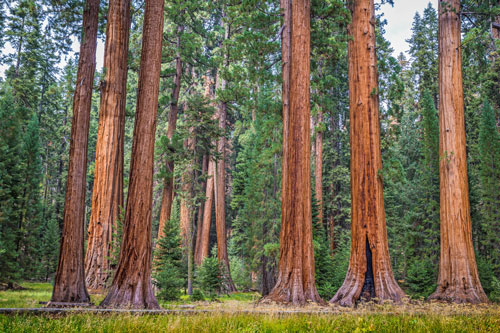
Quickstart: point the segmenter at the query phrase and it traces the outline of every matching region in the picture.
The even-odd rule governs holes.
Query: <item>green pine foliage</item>
[[[482,111],[479,132],[480,173],[481,195],[480,209],[482,218],[481,229],[482,233],[481,252],[484,253],[483,259],[489,261],[492,269],[497,275],[500,274],[500,246],[498,240],[500,233],[500,150],[500,134],[497,127],[494,110],[489,103],[485,100]]]
[[[212,251],[212,255],[204,259],[202,263],[198,268],[196,272],[196,282],[203,293],[203,294],[208,295],[212,299],[214,299],[220,291],[222,287],[222,282],[220,276],[220,267],[216,255],[216,250],[215,246]]]
[[[318,219],[319,207],[313,191],[312,202],[312,212],[313,234],[314,257],[315,261],[315,280],[317,289],[320,296],[327,300],[334,296],[336,290],[332,283],[331,278],[334,273],[334,264],[331,254],[328,240],[323,222]]]
[[[179,226],[171,219],[165,224],[164,231],[164,236],[159,241],[159,246],[155,254],[154,273],[153,275],[154,283],[159,290],[159,292],[155,295],[160,299],[168,301],[171,300],[177,300],[180,296],[182,287],[184,286],[185,280],[183,274],[183,269],[182,250],[180,246]]]

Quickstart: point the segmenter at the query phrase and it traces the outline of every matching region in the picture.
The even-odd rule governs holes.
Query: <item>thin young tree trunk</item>
[[[89,223],[87,248],[85,262],[86,283],[90,291],[100,292],[106,288],[109,277],[112,273],[110,265],[112,240],[115,222],[119,217],[120,209],[123,205],[123,173],[123,148],[124,136],[127,72],[127,67],[130,21],[130,0],[110,0],[109,5],[105,51],[104,66],[106,75],[102,84],[99,122],[96,152],[94,185],[93,189],[91,214]]]
[[[84,266],[84,227],[87,161],[89,126],[93,84],[96,62],[97,29],[98,25],[99,0],[86,0],[83,16],[83,29],[76,85],[73,102],[73,117],[69,158],[68,176],[67,180],[64,215],[64,219],[59,258],[51,301],[47,306],[57,306],[61,303],[89,303],[90,299],[85,285]]]
[[[161,63],[161,53],[163,28],[164,0],[147,0],[145,6],[141,60],[139,78],[135,124],[132,149],[129,186],[123,233],[123,237],[117,270],[108,294],[100,306],[105,307],[118,307],[155,309],[159,308],[153,292],[151,280],[152,242],[152,206],[154,149]]]
[[[264,301],[272,301],[280,303],[290,303],[294,305],[303,305],[309,302],[323,302],[318,294],[315,284],[315,271],[312,235],[311,189],[310,138],[310,2],[306,0],[298,0],[291,2],[287,0],[282,0],[281,5],[284,15],[284,24],[282,44],[283,78],[283,116],[284,120],[283,129],[283,173],[280,248],[280,257],[277,282],[273,289]]]
[[[352,307],[360,297],[368,299],[376,297],[381,301],[386,300],[400,302],[405,294],[395,281],[392,271],[388,248],[381,173],[382,169],[380,141],[377,63],[375,44],[375,13],[373,0],[358,0],[349,3],[353,19],[348,29],[351,38],[348,43],[350,123],[351,162],[351,254],[348,271],[344,283],[330,302]]]
[[[466,157],[464,110],[461,49],[460,1],[456,0],[447,1],[450,7],[444,7],[443,3],[439,3],[439,116],[440,193],[441,247],[440,264],[437,290],[429,298],[460,303],[480,303],[488,301],[479,280],[472,241]]]
[[[176,74],[174,80],[174,87],[171,100],[169,117],[168,122],[167,137],[170,143],[176,130],[176,126],[178,110],[178,101],[180,92],[182,71],[183,66],[180,53],[181,43],[181,36],[184,31],[184,26],[180,25],[177,28],[177,38],[176,45],[177,43],[176,58]],[[165,179],[163,188],[160,215],[158,235],[158,240],[164,236],[163,230],[166,222],[170,219],[171,215],[172,204],[174,196],[174,179],[173,175],[174,171],[174,163],[173,159],[167,156],[166,170],[169,173]],[[155,245],[158,248],[159,241]]]

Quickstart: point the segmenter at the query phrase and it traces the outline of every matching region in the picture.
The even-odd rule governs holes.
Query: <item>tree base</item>
[[[463,304],[466,303],[472,304],[489,303],[489,300],[483,290],[477,290],[469,288],[468,290],[455,286],[449,286],[445,288],[438,286],[438,288],[433,294],[429,296],[428,300],[443,301],[443,302]]]
[[[306,288],[302,288],[302,281],[293,279],[287,284],[278,282],[270,293],[258,302],[262,304],[278,304],[288,306],[304,306],[307,304],[328,305],[328,303],[321,299],[314,284]]]
[[[108,308],[131,309],[153,309],[151,310],[161,309],[152,291],[152,288],[147,288],[147,292],[143,292],[141,288],[122,288],[112,287],[106,297],[99,306],[101,308]]]

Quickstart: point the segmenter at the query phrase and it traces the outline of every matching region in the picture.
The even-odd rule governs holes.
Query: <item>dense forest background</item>
[[[184,286],[186,282],[187,252],[163,251],[178,244],[181,199],[193,213],[192,234],[196,234],[199,208],[205,204],[206,156],[220,157],[215,142],[225,136],[226,200],[225,211],[230,265],[233,280],[239,290],[272,288],[279,256],[282,132],[280,21],[279,2],[270,0],[254,1],[166,0],[162,67],[156,136],[153,232],[156,243],[164,178],[170,176],[165,167],[167,159],[175,161],[175,196],[171,220],[165,229],[168,241],[154,253],[174,270]],[[83,3],[78,0],[17,0],[0,2],[0,63],[5,69],[0,84],[0,282],[53,279],[57,263],[62,226],[72,109],[78,55],[74,52],[72,41],[80,36]],[[436,108],[438,101],[438,22],[436,9],[429,5],[423,12],[415,14],[407,55],[393,56],[390,43],[385,39],[383,10],[377,10],[377,50],[379,79],[380,115],[383,168],[379,174],[383,181],[390,254],[396,280],[411,297],[427,296],[435,289],[440,251],[438,121]],[[322,162],[322,207],[313,192],[313,215],[316,263],[316,281],[320,295],[326,299],[332,297],[344,280],[350,255],[350,212],[349,127],[347,63],[347,26],[349,14],[341,0],[311,1],[311,114],[312,170],[316,170],[318,153]],[[500,14],[497,1],[462,1],[463,63],[467,155],[473,239],[482,286],[492,300],[500,300],[500,46],[498,33],[490,22]],[[126,193],[130,161],[142,33],[143,1],[133,1],[128,70],[124,162],[124,188]],[[89,221],[93,185],[100,91],[105,73],[100,71],[95,77],[89,139],[86,212]],[[179,57],[182,61],[177,129],[171,139],[167,138],[168,118],[175,83],[176,61]],[[227,106],[226,129],[222,132],[214,115],[219,101]],[[100,37],[104,39],[107,5],[101,4]],[[210,249],[216,244],[215,222],[211,224]],[[222,78],[227,83],[224,89],[214,83]],[[318,137],[322,139],[322,154],[317,145]],[[226,30],[220,23],[223,14]]]

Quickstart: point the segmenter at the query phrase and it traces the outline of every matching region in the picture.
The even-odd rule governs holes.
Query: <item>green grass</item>
[[[500,318],[496,316],[446,316],[428,315],[424,316],[412,315],[371,315],[365,316],[349,314],[339,315],[291,315],[287,316],[243,314],[208,315],[204,314],[188,316],[169,315],[159,316],[107,315],[78,314],[65,316],[31,316],[27,315],[11,316],[0,315],[0,332],[68,332],[72,331],[85,332],[226,332],[377,332],[500,332]]]
[[[220,297],[217,302],[191,302],[185,297],[176,302],[161,303],[164,308],[177,308],[181,304],[192,304],[197,309],[208,309],[215,312],[186,315],[143,315],[121,314],[93,314],[87,313],[52,315],[0,315],[0,332],[160,332],[164,331],[175,332],[350,332],[500,332],[500,305],[483,305],[479,306],[418,303],[408,303],[398,306],[390,304],[382,305],[368,303],[355,309],[332,307],[325,308],[310,306],[307,311],[329,311],[329,314],[282,314],[281,310],[297,310],[292,308],[283,309],[275,305],[263,306],[255,306],[255,302],[260,296],[256,293],[236,293],[231,295]],[[41,307],[38,301],[49,301],[52,290],[51,285],[46,283],[22,283],[27,290],[0,292],[0,307]],[[93,296],[93,303],[97,305],[104,295]],[[242,313],[238,310],[249,311],[259,310],[260,313]]]

